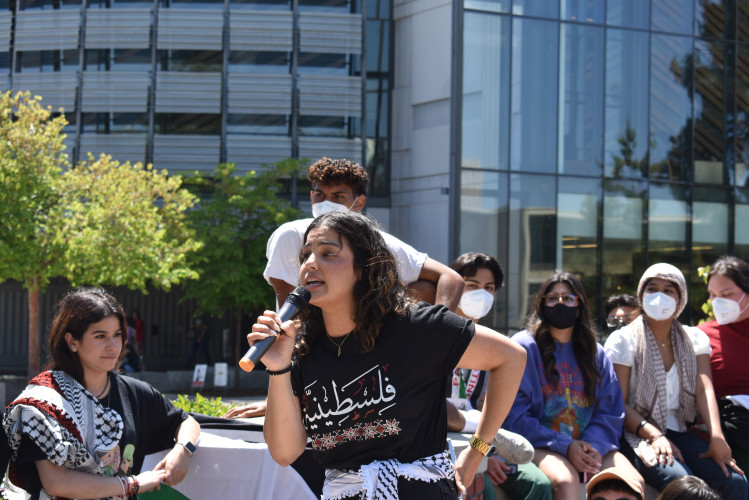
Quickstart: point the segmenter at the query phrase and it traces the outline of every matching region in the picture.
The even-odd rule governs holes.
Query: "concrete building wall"
[[[396,0],[393,5],[394,30],[394,75],[392,121],[392,165],[390,230],[394,234],[441,262],[449,262],[453,256],[448,255],[449,230],[448,226],[449,196],[446,189],[449,185],[450,159],[450,108],[451,86],[452,4],[451,0]]]

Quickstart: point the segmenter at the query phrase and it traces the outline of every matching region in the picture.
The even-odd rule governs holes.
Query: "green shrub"
[[[180,394],[177,399],[172,401],[175,406],[187,412],[204,414],[204,415],[220,417],[236,405],[232,405],[223,403],[221,397],[209,398],[204,397],[200,393],[196,393],[195,398],[191,399],[189,396]]]

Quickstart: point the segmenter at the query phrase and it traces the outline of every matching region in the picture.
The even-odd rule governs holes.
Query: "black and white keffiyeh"
[[[32,380],[26,388],[5,410],[3,423],[12,452],[12,456],[6,479],[6,492],[23,494],[22,485],[15,484],[12,469],[24,436],[34,442],[53,464],[80,471],[103,475],[103,471],[99,464],[103,456],[118,444],[124,429],[122,418],[117,412],[104,406],[72,377],[61,371],[48,371],[40,374]],[[42,490],[42,499],[46,493]]]
[[[380,461],[374,461],[361,467],[357,470],[327,469],[322,498],[324,500],[337,500],[363,493],[366,500],[398,500],[398,477],[431,482],[435,482],[442,479],[454,480],[455,472],[448,451],[437,454],[422,458],[410,463],[402,463],[395,459]]]

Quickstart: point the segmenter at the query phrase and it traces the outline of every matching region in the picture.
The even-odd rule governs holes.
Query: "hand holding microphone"
[[[278,313],[281,324],[293,318],[298,314],[308,305],[311,295],[309,291],[301,285],[291,292]],[[256,365],[273,344],[276,340],[277,336],[272,333],[269,336],[253,344],[239,362],[239,366],[244,370],[248,372],[252,371]]]

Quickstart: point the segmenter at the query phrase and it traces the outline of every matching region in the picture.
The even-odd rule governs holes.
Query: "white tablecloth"
[[[316,498],[303,479],[292,467],[282,467],[272,459],[265,443],[250,443],[237,439],[231,439],[203,431],[198,442],[198,450],[192,457],[190,470],[185,479],[174,488],[192,500],[209,500],[246,498],[251,499],[295,500],[312,500]],[[167,451],[146,456],[141,470],[151,470],[166,455]]]

